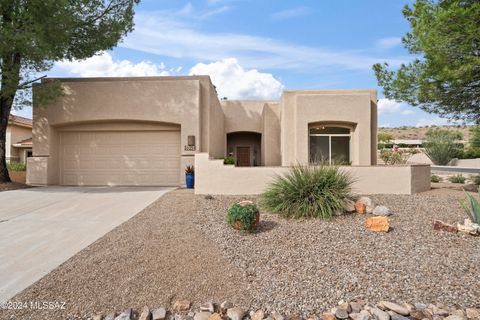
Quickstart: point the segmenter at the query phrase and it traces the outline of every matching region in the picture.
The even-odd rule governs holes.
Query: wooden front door
[[[237,166],[250,166],[250,147],[237,147],[236,150]]]

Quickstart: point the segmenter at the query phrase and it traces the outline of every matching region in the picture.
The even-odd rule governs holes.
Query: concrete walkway
[[[0,302],[5,301],[35,282],[75,254],[117,226],[126,221],[171,189],[158,187],[44,187],[0,192]]]

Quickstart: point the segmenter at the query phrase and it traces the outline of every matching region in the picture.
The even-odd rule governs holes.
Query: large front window
[[[327,126],[323,126],[311,126],[309,130],[310,163],[315,164],[327,163],[328,164],[350,164],[350,140],[351,136],[350,129],[345,127]]]

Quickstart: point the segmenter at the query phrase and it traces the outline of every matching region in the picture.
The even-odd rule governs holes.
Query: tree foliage
[[[49,70],[55,61],[63,60],[84,59],[90,57],[100,51],[112,48],[129,32],[133,30],[134,7],[140,0],[0,0],[0,152],[0,182],[9,181],[5,160],[5,133],[11,109],[15,100],[18,108],[28,102],[29,90],[37,78],[39,73]],[[59,87],[50,82],[39,87],[38,94],[50,100],[59,94]]]
[[[470,129],[471,135],[469,141],[470,148],[471,147],[476,148],[480,148],[480,126],[475,126]]]
[[[418,106],[425,111],[458,120],[480,124],[480,0],[417,0],[412,7],[406,5],[403,10],[403,14],[410,24],[411,30],[402,38],[403,42],[409,53],[415,56],[414,60],[407,64],[402,64],[398,70],[394,71],[390,70],[388,63],[377,64],[373,66],[379,85],[383,87],[384,93],[387,98],[406,102],[414,106]]]

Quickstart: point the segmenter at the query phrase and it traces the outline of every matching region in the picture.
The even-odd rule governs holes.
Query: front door
[[[237,147],[236,150],[237,166],[250,166],[250,147]]]

